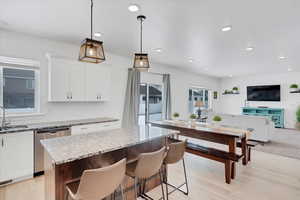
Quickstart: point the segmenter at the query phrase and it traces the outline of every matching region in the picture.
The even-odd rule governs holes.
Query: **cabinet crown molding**
[[[36,67],[40,67],[40,62],[35,60],[30,59],[18,58],[10,57],[0,56],[0,63],[9,64],[18,65],[27,66]]]

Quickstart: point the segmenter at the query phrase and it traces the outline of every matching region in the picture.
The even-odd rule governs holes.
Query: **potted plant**
[[[238,88],[239,87],[233,87],[232,92],[235,94],[239,93]]]
[[[213,120],[214,124],[214,125],[218,125],[220,121],[221,123],[222,119],[220,116],[216,115],[217,116],[214,116],[212,120]]]
[[[291,84],[290,87],[291,92],[294,92],[298,90],[298,85],[296,84]]]
[[[173,115],[174,120],[176,120],[177,121],[180,115],[178,114],[180,113],[175,112]]]
[[[224,93],[225,94],[229,94],[229,90],[225,90]]]
[[[296,129],[300,130],[300,106],[297,110],[296,115]]]
[[[197,119],[197,115],[195,114],[191,114],[190,117],[191,121],[191,125],[194,126],[195,126],[195,120]]]

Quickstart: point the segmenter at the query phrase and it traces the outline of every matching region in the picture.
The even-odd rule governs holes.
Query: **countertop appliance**
[[[67,136],[71,135],[71,130],[69,126],[67,127],[60,127],[48,128],[40,129],[35,132],[35,137],[34,148],[35,146],[34,155],[34,175],[36,176],[40,175],[44,173],[44,149],[40,141],[44,139],[54,138],[59,137]]]

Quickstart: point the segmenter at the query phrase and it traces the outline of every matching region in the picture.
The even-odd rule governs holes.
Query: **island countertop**
[[[171,130],[157,127],[153,127],[148,125],[144,125],[131,128],[124,128],[112,130],[96,132],[87,134],[75,135],[49,139],[43,140],[41,142],[45,149],[49,154],[53,162],[57,165],[101,154],[123,148],[129,147],[138,144],[146,142],[158,138],[170,136],[179,132],[177,131]]]

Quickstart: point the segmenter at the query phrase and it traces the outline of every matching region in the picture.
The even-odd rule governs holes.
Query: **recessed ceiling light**
[[[292,68],[288,68],[289,73],[291,70],[292,72]]]
[[[228,25],[230,26],[224,26],[222,29],[223,32],[226,32],[232,30],[232,26]]]
[[[288,58],[285,56],[281,56],[280,55],[279,60],[286,60]]]
[[[140,6],[137,4],[131,4],[128,6],[128,10],[131,12],[136,12],[140,10]]]
[[[234,75],[229,75],[230,78],[234,77],[232,76]]]
[[[254,49],[254,47],[248,47],[247,46],[246,51],[253,51]]]
[[[99,32],[95,32],[94,35],[96,37],[101,37],[103,35]]]
[[[191,64],[193,61],[193,59],[191,58],[188,60]]]
[[[153,50],[156,52],[161,53],[162,52],[162,48],[157,48]]]

